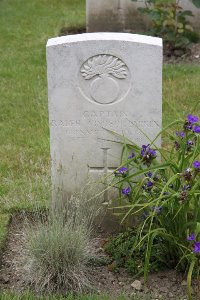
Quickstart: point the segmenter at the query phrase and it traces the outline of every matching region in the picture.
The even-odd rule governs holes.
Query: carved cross
[[[106,177],[109,172],[112,172],[118,168],[119,167],[109,167],[108,164],[108,159],[107,155],[109,150],[111,149],[109,148],[101,148],[103,151],[103,166],[101,167],[93,167],[87,166],[89,167],[89,171],[92,172],[101,172],[103,174],[105,178],[104,179],[104,183],[107,188],[107,179]],[[107,189],[104,193],[104,202],[108,202],[109,198],[108,200],[108,191]]]

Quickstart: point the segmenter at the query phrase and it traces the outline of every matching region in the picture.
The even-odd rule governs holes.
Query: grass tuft
[[[33,294],[29,292],[22,294],[15,294],[8,292],[4,293],[6,292],[1,293],[0,291],[0,299],[3,300],[49,300],[110,300],[110,297],[105,295],[88,295],[72,296],[74,295],[62,296],[55,295],[47,296],[40,296],[42,297],[37,296],[37,297],[33,295]],[[152,300],[154,299],[149,296],[145,295],[146,296],[134,296],[130,298],[133,300]],[[126,297],[122,296],[120,296],[115,299],[117,300],[126,300]]]
[[[7,234],[8,234],[8,229],[10,221],[10,214],[2,213],[0,211],[0,264],[1,262],[2,254],[5,246]]]
[[[99,205],[97,201],[92,200],[87,200],[87,196],[83,195],[73,196],[67,199],[62,199],[62,201],[58,201],[56,207],[50,210],[47,220],[29,227],[28,234],[28,251],[31,259],[30,270],[30,281],[39,291],[58,292],[75,292],[82,293],[92,288],[88,275],[88,265],[95,260],[95,249],[91,240],[91,236],[93,227],[92,225],[95,217],[100,211]]]

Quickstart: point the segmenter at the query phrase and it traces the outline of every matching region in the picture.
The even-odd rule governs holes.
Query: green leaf
[[[198,8],[200,8],[200,0],[192,0],[192,3]]]
[[[185,10],[181,12],[180,11],[178,15],[181,16],[193,16],[193,15],[192,11],[188,10]]]
[[[161,23],[162,22],[160,13],[155,11],[151,11],[153,12],[149,13],[149,15],[153,21],[155,21],[159,22],[160,25]]]
[[[198,235],[200,231],[200,223],[198,221],[196,224],[195,232],[195,236],[199,236]]]
[[[191,300],[192,300],[192,291],[191,280],[193,271],[195,264],[196,260],[195,262],[195,259],[193,259],[190,264],[190,265],[187,277],[187,283],[188,295],[188,299]]]
[[[179,36],[176,41],[175,46],[178,47],[183,47],[189,44],[189,39],[187,37],[183,36]]]
[[[140,13],[145,14],[149,14],[150,13],[150,9],[149,8],[145,8],[139,7],[138,10]]]

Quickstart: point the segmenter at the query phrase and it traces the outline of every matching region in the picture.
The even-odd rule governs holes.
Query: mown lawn
[[[46,63],[45,50],[46,43],[49,37],[53,37],[58,35],[60,30],[63,26],[72,27],[85,25],[85,0],[1,0],[0,5],[0,88],[1,92],[0,99],[0,155],[1,159],[0,164],[0,192],[1,202],[11,207],[20,201],[20,207],[23,207],[23,203],[28,204],[35,200],[42,201],[48,197],[49,159],[49,143],[47,99]]]
[[[91,295],[92,296],[87,295],[85,296],[61,296],[51,296],[37,297],[37,300],[108,300],[111,299],[107,296]],[[1,300],[34,300],[36,299],[34,295],[30,293],[26,293],[22,295],[18,295],[11,293],[0,293]],[[154,300],[148,296],[146,296],[142,297],[135,296],[131,297],[131,300]],[[125,300],[125,299],[122,295],[121,297],[117,297],[116,300]]]
[[[49,135],[48,124],[46,66],[45,47],[48,38],[57,36],[62,27],[82,27],[85,23],[85,0],[0,0],[0,7],[0,110],[0,199],[1,211],[8,212],[16,209],[20,209],[44,204],[49,199],[50,191],[49,168]],[[189,65],[165,65],[163,79],[163,127],[177,118],[183,117],[190,112],[200,116],[200,67]],[[0,243],[5,239],[6,229],[9,218],[5,213],[0,219]],[[3,295],[4,299],[10,299]]]
[[[62,27],[77,27],[85,25],[85,0],[3,0],[0,3],[0,88],[1,92],[0,105],[0,154],[1,158],[0,165],[0,198],[4,208],[23,207],[36,202],[42,202],[49,197],[49,139],[48,122],[46,69],[45,46],[48,38],[57,36]],[[176,66],[164,66],[163,97],[163,127],[177,117],[182,117],[190,111],[200,115],[200,67],[188,65]]]
[[[200,84],[199,86],[200,78],[200,66],[196,65],[181,65],[164,65],[163,70],[163,127],[172,122],[177,118],[184,118],[187,114],[192,113],[200,117]]]

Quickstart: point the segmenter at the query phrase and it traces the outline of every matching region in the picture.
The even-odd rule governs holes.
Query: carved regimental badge
[[[81,90],[83,94],[88,100],[93,101],[100,104],[110,104],[122,99],[129,90],[130,76],[128,68],[124,62],[120,59],[114,56],[110,55],[98,55],[90,58],[83,64],[80,71],[82,79],[82,86]]]

